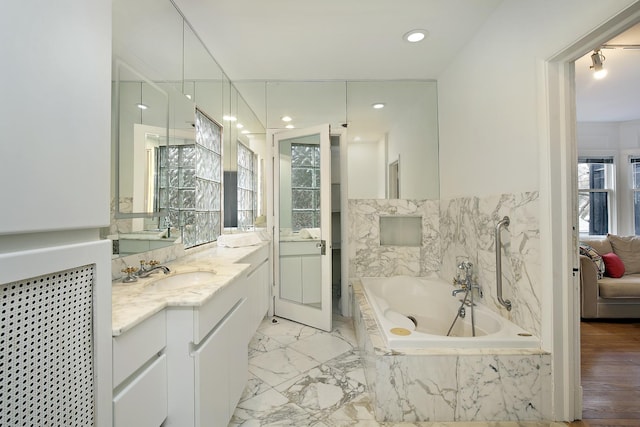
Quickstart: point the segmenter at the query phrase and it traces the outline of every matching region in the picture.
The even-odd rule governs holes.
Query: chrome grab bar
[[[512,309],[512,305],[511,301],[503,299],[502,292],[502,274],[501,249],[502,245],[501,240],[501,228],[510,226],[510,220],[508,216],[506,216],[497,223],[495,230],[496,259],[496,275],[497,297],[498,301],[509,311]]]

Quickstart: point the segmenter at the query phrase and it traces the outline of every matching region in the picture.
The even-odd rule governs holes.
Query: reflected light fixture
[[[419,29],[415,29],[408,32],[403,35],[403,39],[408,42],[413,43],[419,42],[425,39],[428,33],[426,30]]]
[[[238,129],[242,129],[244,126],[243,124],[239,123],[237,123],[236,126]]]
[[[288,129],[293,129],[294,127],[295,126],[291,124],[287,124],[285,127]]]
[[[246,134],[245,135],[250,133],[250,131],[245,129],[241,131],[242,134]]]
[[[224,115],[222,120],[234,122],[238,119],[234,116],[228,115]]]
[[[289,122],[293,120],[292,119],[290,116],[285,116],[281,117],[281,120],[285,122]]]
[[[374,109],[381,109],[385,107],[385,104],[383,103],[376,103],[372,104],[372,106]]]
[[[605,59],[604,55],[600,51],[600,49],[596,49],[591,56],[592,64],[589,68],[593,70],[593,75],[595,79],[600,79],[604,78],[607,74],[607,70],[603,68],[603,63]]]
[[[145,104],[141,103],[137,103],[136,105],[139,109],[144,110],[148,109],[149,107]]]

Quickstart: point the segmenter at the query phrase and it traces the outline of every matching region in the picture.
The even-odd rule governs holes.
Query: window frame
[[[584,164],[600,164],[605,165],[604,184],[604,188],[580,188],[579,180],[577,183],[577,191],[578,197],[586,195],[589,196],[602,193],[607,194],[607,229],[605,234],[590,234],[590,231],[585,231],[580,228],[581,222],[579,212],[580,200],[577,201],[577,212],[578,231],[580,235],[585,235],[600,236],[609,233],[615,233],[617,228],[616,224],[617,214],[617,203],[616,196],[617,192],[616,185],[617,184],[616,177],[617,170],[616,165],[616,156],[611,154],[591,154],[578,156],[576,171],[576,179],[578,180],[579,165]]]

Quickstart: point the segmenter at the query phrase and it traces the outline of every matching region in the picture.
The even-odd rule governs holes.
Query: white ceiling
[[[576,90],[576,113],[578,122],[591,121],[607,121],[614,122],[640,119],[640,23],[607,42],[601,52],[605,56],[604,67],[609,72],[605,78],[598,80],[594,79],[590,67],[592,65],[590,52],[575,62]],[[638,45],[636,49],[607,48],[606,45]]]
[[[502,0],[404,0],[400,2],[388,0],[324,0],[320,2],[297,0],[217,0],[173,0],[229,77],[236,82],[273,80],[278,81],[422,79],[437,79],[440,74],[498,6]],[[603,49],[608,76],[602,80],[594,80],[589,69],[591,51],[576,62],[577,121],[620,121],[640,119],[640,50]],[[640,24],[609,42],[618,44],[640,44]],[[414,28],[428,29],[429,36],[421,43],[411,44],[402,39],[403,34]]]
[[[233,81],[250,80],[298,80],[435,79],[469,40],[502,0],[323,0],[319,2],[304,0],[231,0],[224,1],[200,0],[174,0],[178,7],[213,54],[221,66]],[[429,36],[421,42],[412,44],[403,40],[402,35],[415,28],[429,30]]]

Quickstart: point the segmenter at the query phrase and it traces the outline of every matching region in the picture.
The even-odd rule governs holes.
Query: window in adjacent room
[[[635,235],[640,235],[640,156],[630,156],[629,159],[632,177],[631,181],[632,185],[633,203],[633,217],[634,231]]]
[[[614,190],[614,161],[613,156],[601,156],[597,157],[579,157],[578,162],[578,214],[579,232],[591,235],[606,235],[610,229],[612,215],[611,208],[613,204]]]

